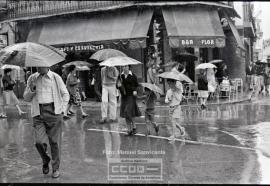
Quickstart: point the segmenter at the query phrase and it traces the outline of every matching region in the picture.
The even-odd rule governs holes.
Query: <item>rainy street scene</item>
[[[270,1],[90,1],[63,0],[59,1],[45,0],[0,0],[0,184],[12,185],[45,184],[185,184],[270,184],[270,20]]]

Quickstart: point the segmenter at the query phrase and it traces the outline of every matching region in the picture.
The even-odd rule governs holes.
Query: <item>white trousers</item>
[[[116,120],[117,108],[117,92],[116,85],[109,86],[103,85],[102,90],[102,100],[101,107],[102,119],[108,118],[108,119]],[[109,113],[109,118],[108,117],[108,111]]]

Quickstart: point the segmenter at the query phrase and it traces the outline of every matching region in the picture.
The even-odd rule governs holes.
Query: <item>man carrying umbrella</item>
[[[108,109],[109,111],[109,121],[111,122],[115,122],[117,121],[116,117],[117,109],[117,93],[116,84],[119,73],[116,67],[112,66],[106,66],[101,69],[102,94],[102,102],[101,106],[102,118],[100,122],[102,124],[107,122],[107,121]]]
[[[52,168],[53,170],[52,177],[56,178],[60,176],[59,170],[60,160],[60,150],[61,130],[61,126],[63,122],[63,116],[62,114],[69,101],[69,94],[61,77],[57,74],[49,70],[49,67],[65,60],[66,54],[50,46],[42,44],[28,42],[11,45],[1,50],[0,61],[4,64],[8,64],[26,67],[38,67],[38,71],[30,76],[27,81],[27,86],[24,93],[24,97],[25,101],[31,102],[31,114],[33,118],[33,123],[35,138],[35,145],[43,161],[43,165],[42,170],[44,174],[49,174],[49,163],[52,158]],[[51,158],[47,155],[47,139],[49,139],[51,150]]]
[[[61,126],[63,122],[63,116],[62,114],[68,103],[69,99],[69,94],[63,81],[61,77],[57,74],[49,70],[49,67],[38,67],[38,71],[30,76],[27,82],[27,86],[24,95],[24,100],[32,103],[31,108],[31,114],[33,118],[33,124],[35,131],[35,145],[43,161],[43,167],[42,169],[44,174],[49,174],[49,164],[52,157],[52,168],[53,170],[52,177],[56,178],[60,176],[59,170],[60,160],[60,152],[61,130]],[[47,155],[47,139],[48,137],[51,149],[51,158]]]

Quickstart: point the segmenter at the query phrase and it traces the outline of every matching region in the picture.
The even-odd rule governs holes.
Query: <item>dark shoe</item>
[[[125,136],[132,136],[133,135],[133,131],[128,131],[126,135],[125,133]]]
[[[146,136],[151,135],[150,131],[147,131],[145,135]]]
[[[159,130],[159,126],[157,125],[153,128],[155,128],[155,131],[158,136]]]
[[[118,121],[118,119],[112,120],[114,119],[110,119],[109,122],[112,123],[117,123]]]
[[[48,174],[49,172],[49,165],[50,159],[48,159],[48,160],[45,164],[44,163],[42,168],[43,174]]]
[[[137,133],[136,128],[133,128],[132,131],[132,135],[136,134]]]
[[[72,119],[68,116],[65,116],[64,114],[63,119],[65,120],[67,120]]]
[[[82,118],[84,118],[88,117],[88,114],[84,114],[83,113]]]
[[[101,119],[99,123],[102,124],[104,124],[108,121],[105,119]]]
[[[72,111],[68,111],[69,113],[74,115],[75,113]]]
[[[54,170],[52,174],[52,178],[57,178],[61,175],[60,174],[59,170]]]

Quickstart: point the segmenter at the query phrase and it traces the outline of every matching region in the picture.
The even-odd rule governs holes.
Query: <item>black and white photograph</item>
[[[270,1],[184,1],[180,0],[144,1],[40,0],[0,0],[0,184],[129,184],[270,184],[270,12]]]

